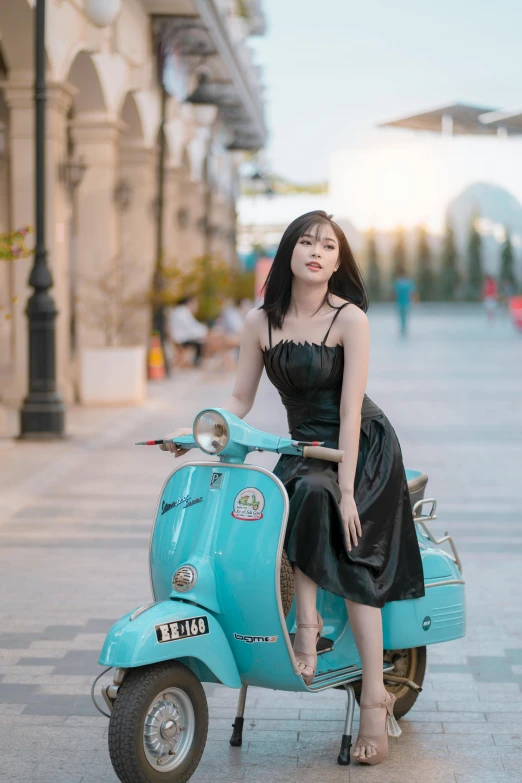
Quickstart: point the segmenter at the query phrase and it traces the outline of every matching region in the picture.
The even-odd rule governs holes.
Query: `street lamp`
[[[45,42],[45,0],[36,0],[35,19],[35,188],[36,236],[34,260],[28,283],[35,290],[28,301],[26,311],[29,322],[29,392],[23,403],[20,416],[21,438],[52,438],[63,437],[65,422],[65,406],[56,388],[55,327],[57,312],[54,300],[49,291],[53,284],[52,277],[47,262],[47,251],[45,247],[45,120],[46,92],[45,71],[46,65]]]
[[[121,0],[84,0],[84,9],[90,21],[95,25],[101,28],[108,26],[114,22],[119,14],[121,9]]]

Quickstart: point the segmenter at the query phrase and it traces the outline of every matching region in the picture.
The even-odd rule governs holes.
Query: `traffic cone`
[[[149,380],[157,380],[164,379],[166,375],[163,351],[159,334],[155,332],[151,335],[148,354],[148,376]]]

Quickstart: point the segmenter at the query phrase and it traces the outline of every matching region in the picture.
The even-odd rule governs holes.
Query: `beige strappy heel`
[[[402,731],[393,714],[394,704],[397,698],[392,694],[388,694],[386,700],[378,704],[368,705],[360,705],[360,710],[367,709],[386,708],[384,733],[376,735],[358,735],[354,750],[358,747],[371,746],[376,749],[376,753],[369,758],[362,759],[354,756],[355,760],[362,764],[374,765],[379,763],[385,758],[388,753],[388,736],[397,737],[401,735]]]
[[[317,666],[317,651],[313,654],[309,654],[299,651],[294,647],[294,651],[300,672],[306,685],[310,685],[314,679]],[[316,644],[321,637],[324,625],[324,623],[318,611],[317,613],[318,624],[296,623],[296,628],[317,628],[318,630],[316,640]],[[313,669],[312,673],[304,676],[303,671],[307,666]],[[296,656],[301,656],[301,660],[300,658]],[[307,661],[302,659],[309,659]]]

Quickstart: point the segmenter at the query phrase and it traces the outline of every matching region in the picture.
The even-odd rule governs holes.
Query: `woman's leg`
[[[387,694],[383,681],[383,643],[381,609],[346,600],[350,623],[362,664],[363,675],[361,697],[361,704],[366,705],[375,704],[383,701]],[[384,709],[366,710],[361,714],[360,732],[362,736],[382,733],[385,722],[385,713]],[[370,746],[355,749],[354,754],[355,758],[363,758],[371,756],[376,751]]]
[[[294,564],[294,584],[296,603],[296,623],[317,624],[317,584],[307,576]],[[294,646],[297,650],[305,654],[313,655],[316,651],[317,635],[317,628],[297,628],[295,637]],[[305,676],[309,676],[312,671],[312,667],[305,666],[302,672]]]

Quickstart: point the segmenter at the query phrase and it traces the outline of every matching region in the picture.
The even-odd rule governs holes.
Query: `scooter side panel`
[[[151,548],[152,576],[156,601],[175,595],[172,591],[173,572],[182,565],[194,565],[198,574],[197,583],[182,597],[204,607],[218,618],[227,638],[243,682],[277,689],[306,690],[302,678],[295,674],[289,650],[290,646],[287,629],[279,614],[278,592],[282,535],[286,520],[288,499],[284,487],[270,472],[254,466],[199,462],[185,465],[169,478],[161,498]],[[177,500],[187,497],[198,502],[192,505]]]
[[[382,611],[384,644],[384,649],[400,649],[416,647],[448,641],[465,636],[465,615],[464,594],[463,585],[442,585],[427,589],[425,597],[412,600],[397,601],[386,604]]]
[[[99,660],[100,665],[126,669],[176,659],[195,659],[202,662],[215,676],[218,681],[230,687],[239,688],[241,683],[238,671],[227,639],[218,621],[213,615],[200,607],[190,604],[171,600],[155,604],[132,621],[129,614],[120,619],[108,633]],[[208,633],[181,638],[177,638],[179,623],[194,618],[205,618],[208,625]],[[199,668],[197,675],[205,681]],[[190,661],[183,660],[190,668]],[[177,623],[176,629],[169,624]]]

